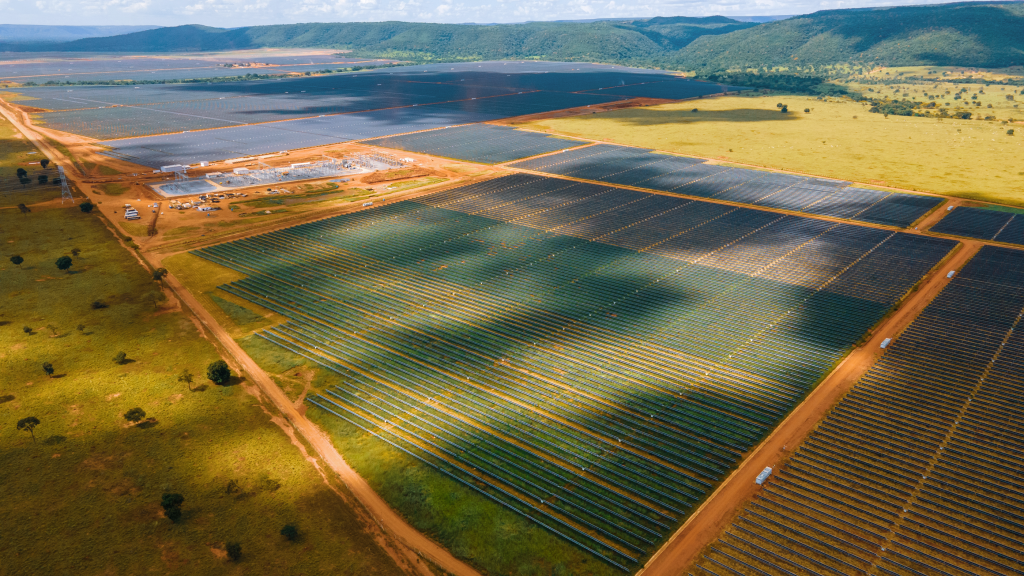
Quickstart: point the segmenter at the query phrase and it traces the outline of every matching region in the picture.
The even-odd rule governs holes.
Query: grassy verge
[[[1024,138],[1006,135],[1007,127],[997,122],[891,116],[869,113],[866,105],[849,101],[825,101],[805,96],[736,96],[620,110],[593,115],[536,121],[527,125],[535,129],[717,159],[900,188],[922,190],[971,199],[1024,206],[1024,195],[1020,194],[1024,173],[1019,159],[1024,153]],[[789,114],[782,114],[776,106],[781,103],[788,105]]]
[[[0,212],[0,238],[7,254],[20,254],[26,261],[19,267],[0,260],[0,293],[6,304],[0,314],[0,481],[1,571],[5,574],[322,574],[397,575],[400,571],[362,530],[356,515],[337,498],[242,385],[213,386],[204,378],[205,366],[219,355],[185,314],[160,307],[164,295],[137,261],[120,247],[97,217],[73,208],[21,213]],[[182,520],[173,524],[163,516],[159,501],[165,491],[185,496]],[[138,406],[155,420],[147,426],[129,426],[122,414]],[[223,559],[223,546],[228,540],[242,543],[242,559],[236,566]],[[191,369],[206,389],[192,392],[175,378],[184,369]],[[69,274],[56,270],[55,259],[81,246]],[[14,424],[28,415],[40,419],[33,438]],[[298,526],[301,536],[294,544],[278,534],[287,522]],[[54,364],[54,378],[48,378],[41,367],[45,361]],[[111,360],[122,350],[130,361],[120,365]],[[100,299],[108,307],[94,310],[89,303]]]

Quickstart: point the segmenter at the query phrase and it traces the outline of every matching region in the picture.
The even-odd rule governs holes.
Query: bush
[[[225,384],[231,379],[231,373],[228,366],[224,360],[218,360],[213,362],[208,366],[207,375],[208,379],[216,384],[221,385]]]
[[[124,418],[128,421],[134,423],[140,422],[142,420],[146,417],[146,412],[142,409],[137,407],[131,409],[124,414]]]
[[[1014,129],[1008,129],[1006,133],[1007,135],[1012,136],[1014,135]]]
[[[73,263],[71,258],[67,255],[59,257],[55,264],[59,270],[66,271],[71,267]]]
[[[289,540],[293,542],[297,540],[299,535],[297,528],[294,525],[288,524],[281,529],[280,534]]]
[[[240,560],[241,556],[241,547],[240,543],[234,542],[228,542],[226,545],[226,551],[229,559],[236,562]]]
[[[159,281],[169,273],[165,268],[161,267],[154,270],[153,275],[154,280]]]
[[[804,111],[806,113],[810,113],[810,109],[809,108],[805,108]]]
[[[27,326],[25,326],[23,327],[23,331],[26,335],[27,334],[31,335],[33,331],[31,327]]]
[[[181,516],[181,506],[184,502],[184,498],[182,495],[174,493],[164,493],[161,499],[161,505],[165,511],[165,516],[173,522],[176,522]]]
[[[108,305],[101,301],[97,300],[91,303],[91,308],[94,309],[103,309],[108,307]]]
[[[80,210],[84,213],[89,213],[93,210],[94,206],[90,201],[86,201],[79,204]]]
[[[15,255],[10,257],[10,261],[15,265],[17,266],[23,263],[24,261],[23,257],[19,255]]]
[[[123,352],[118,352],[113,360],[117,364],[122,365],[126,362],[127,358],[126,353],[122,351]]]

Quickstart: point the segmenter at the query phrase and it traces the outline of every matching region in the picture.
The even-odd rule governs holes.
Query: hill
[[[985,4],[965,3],[931,6],[825,11],[766,24],[742,31],[715,37],[699,38],[679,52],[674,62],[681,68],[716,70],[747,67],[806,65],[830,65],[851,62],[892,66],[913,66],[917,65],[999,67],[1024,64],[1024,4],[1018,2]]]
[[[105,37],[159,28],[155,26],[68,26],[0,24],[0,42],[66,42],[84,38]]]
[[[720,16],[701,18],[678,17],[586,22],[537,22],[507,25],[457,25],[401,22],[359,23],[315,23],[249,27],[228,30],[194,25],[163,28],[104,38],[91,38],[50,45],[0,45],[0,49],[117,52],[165,52],[226,50],[271,47],[348,49],[361,56],[388,57],[415,60],[533,59],[573,61],[594,61],[707,72],[741,68],[826,66],[847,63],[899,66],[922,65],[1000,67],[1024,64],[1024,4],[995,2],[870,9],[831,10],[765,23],[741,22]]]

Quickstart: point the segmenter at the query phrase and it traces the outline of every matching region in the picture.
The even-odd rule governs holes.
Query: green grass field
[[[614,111],[594,115],[542,120],[526,124],[529,128],[641,147],[657,149],[822,176],[1007,204],[1024,205],[1024,164],[1024,129],[1014,136],[1007,136],[1007,126],[997,122],[890,116],[869,113],[866,105],[849,101],[822,101],[808,96],[771,96],[723,97]],[[785,102],[790,112],[783,115],[775,105]]]
[[[29,205],[61,197],[61,187],[52,185],[40,186],[34,181],[26,185],[19,184],[15,170],[25,168],[30,174],[40,167],[29,163],[37,162],[46,157],[20,133],[6,118],[0,117],[0,208],[24,204]]]
[[[219,355],[186,314],[164,307],[164,295],[145,269],[117,243],[95,214],[86,215],[74,207],[21,213],[0,210],[0,296],[6,304],[0,312],[0,572],[4,574],[325,574],[394,575],[401,571],[361,528],[358,518],[329,488],[245,387],[246,383],[218,387],[205,380],[205,366]],[[164,517],[158,501],[165,491],[184,495],[183,518],[176,525]],[[122,414],[138,406],[156,421],[147,426],[129,426]],[[230,540],[242,543],[242,560],[235,566],[223,559],[223,545]],[[175,378],[184,369],[192,370],[203,390],[191,392]],[[16,429],[15,422],[30,415],[40,419],[34,438]],[[56,269],[54,261],[80,247],[69,275]],[[278,533],[287,522],[298,526],[300,541],[289,542]],[[122,350],[130,361],[120,366],[112,360]],[[42,363],[53,363],[55,377],[47,378]],[[8,260],[15,253],[25,258],[19,268]],[[94,310],[90,304],[98,299],[108,307]]]

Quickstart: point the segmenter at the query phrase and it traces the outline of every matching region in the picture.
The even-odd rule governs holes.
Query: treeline
[[[839,85],[828,83],[826,79],[819,76],[795,74],[748,72],[726,72],[701,75],[701,77],[710,81],[724,84],[787,92],[820,95],[838,96],[847,94],[846,88]]]
[[[935,102],[920,102],[904,99],[897,100],[883,99],[868,99],[871,105],[869,112],[887,115],[946,118],[971,119],[974,113],[958,109],[949,110],[940,106]]]

